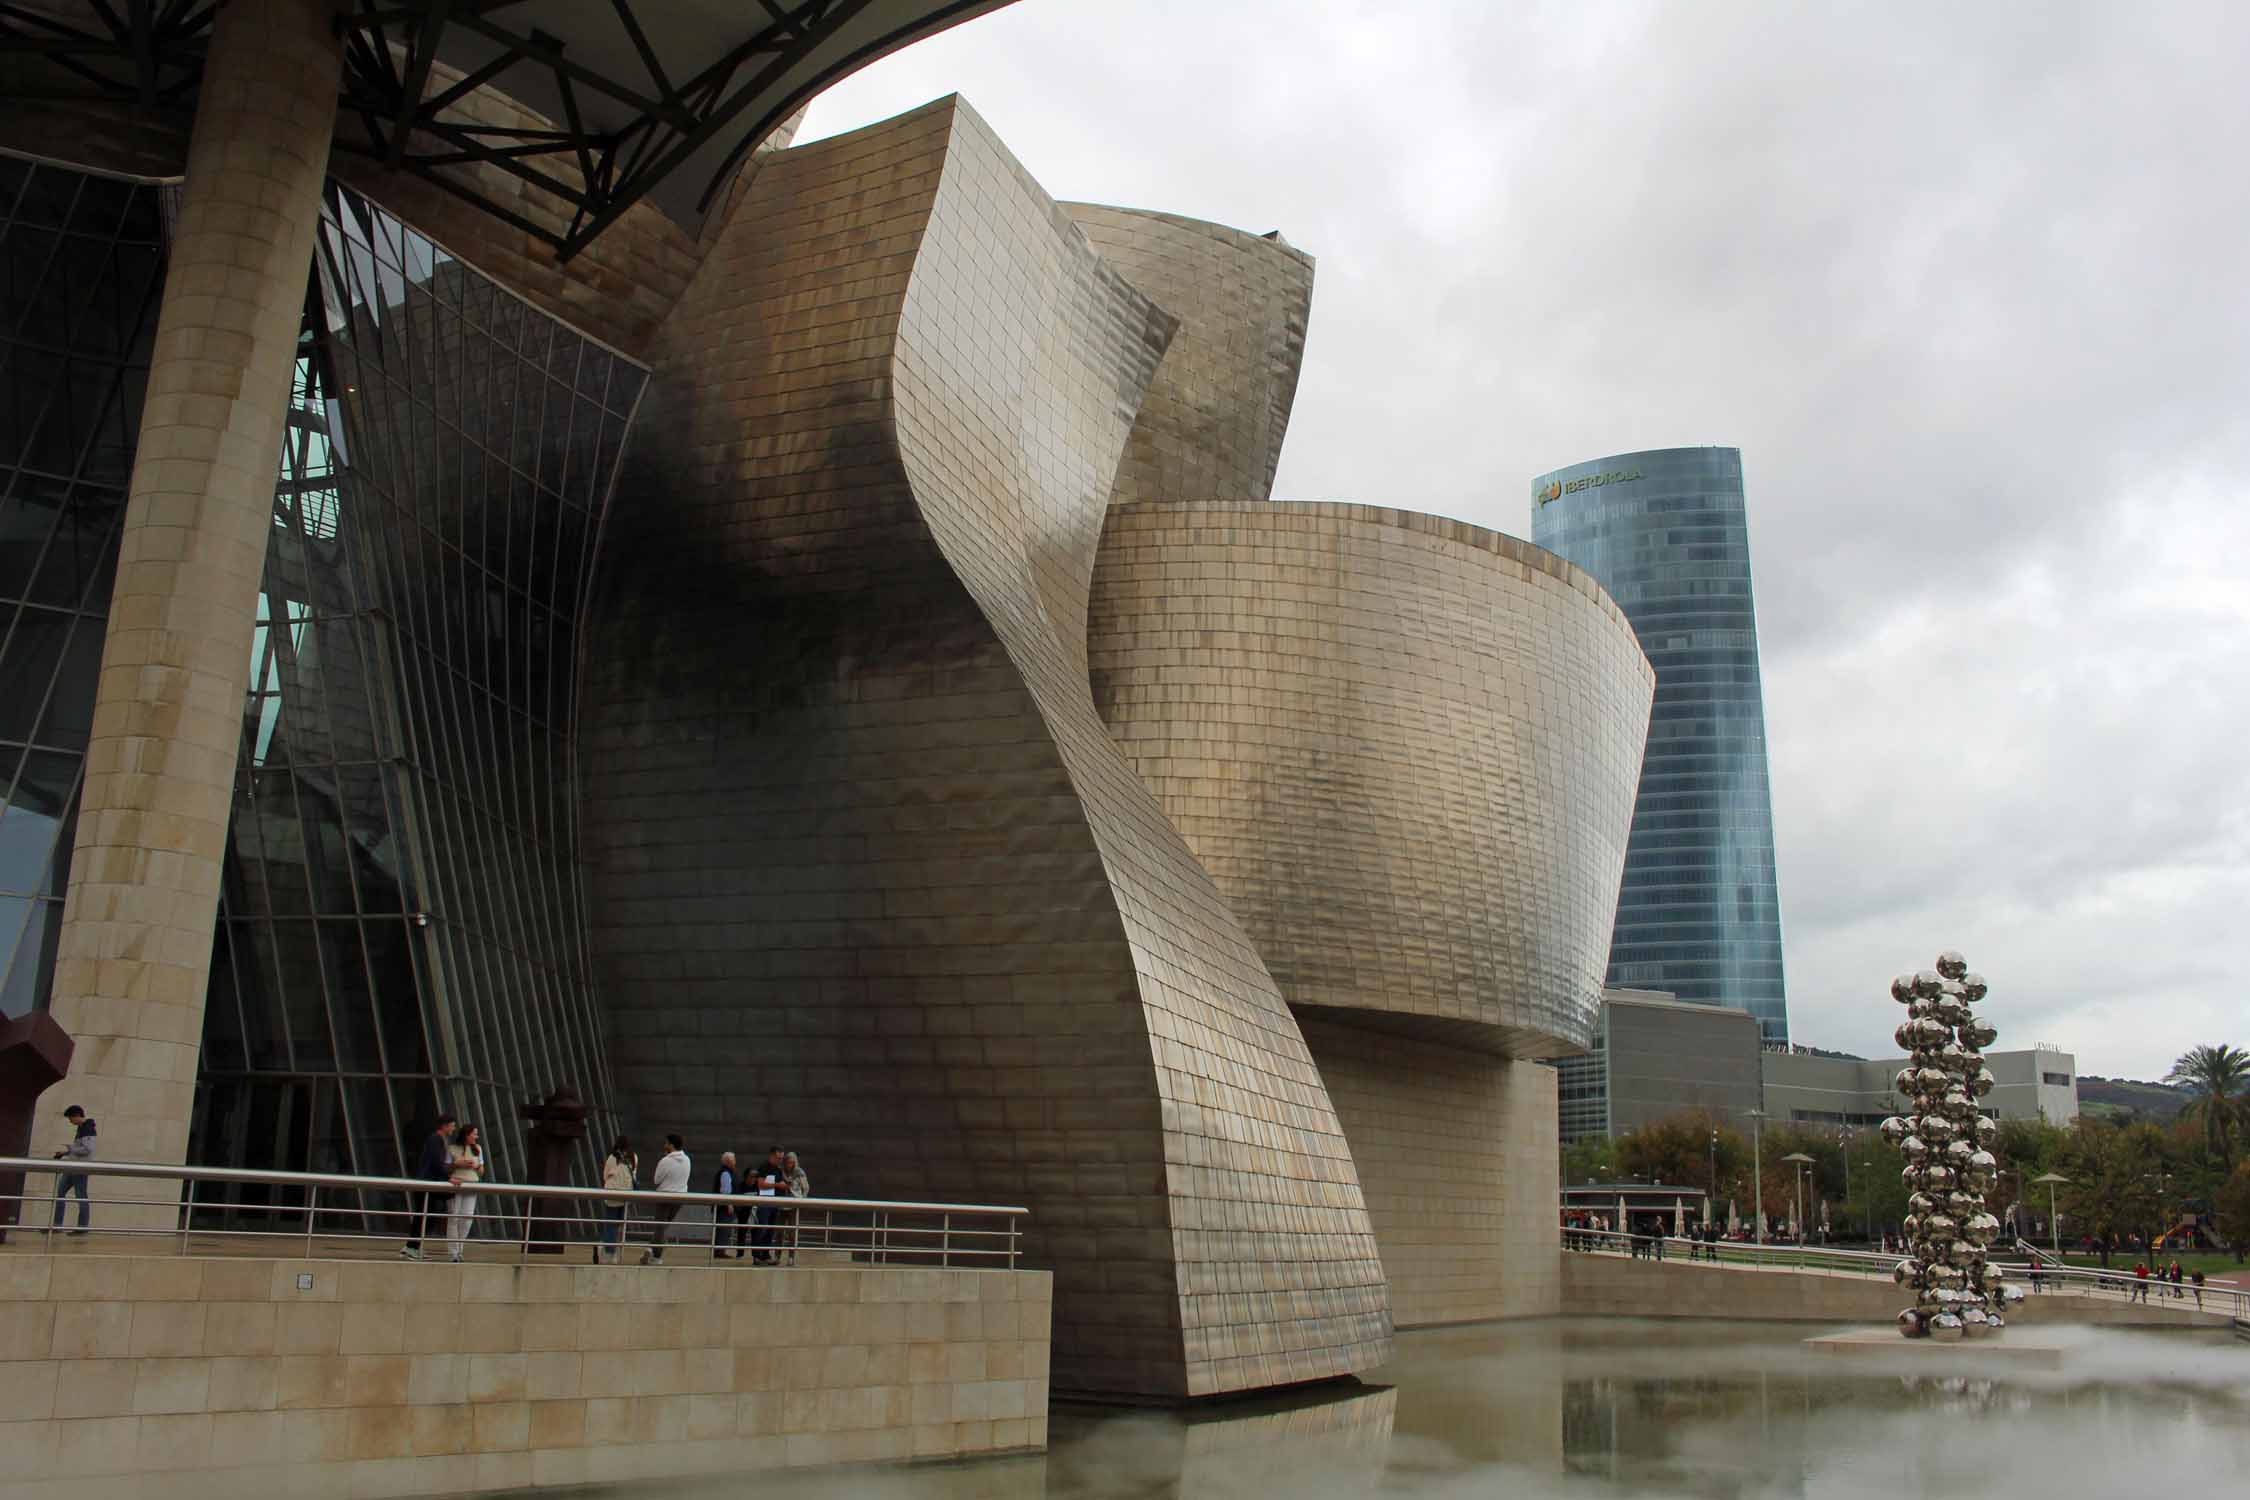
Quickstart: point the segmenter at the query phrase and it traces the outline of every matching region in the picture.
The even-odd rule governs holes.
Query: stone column
[[[108,625],[53,989],[52,1015],[76,1040],[68,1077],[42,1099],[37,1148],[53,1115],[76,1102],[98,1121],[102,1158],[184,1161],[254,624],[295,353],[336,109],[341,56],[327,0],[229,0],[218,11],[192,131],[181,210],[169,260]],[[137,1196],[113,1182],[111,1196]]]

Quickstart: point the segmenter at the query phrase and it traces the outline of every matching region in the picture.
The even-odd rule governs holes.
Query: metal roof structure
[[[567,260],[643,198],[695,229],[745,152],[829,84],[910,43],[1007,4],[1010,0],[339,0],[336,24],[345,44],[336,147],[426,179],[552,245]],[[17,101],[117,102],[147,110],[191,110],[218,0],[0,0],[0,60],[9,63]],[[556,198],[569,216],[561,230],[531,220],[479,191],[472,174],[450,168],[494,167]],[[489,123],[459,107],[472,92],[488,86],[550,122],[545,127]]]

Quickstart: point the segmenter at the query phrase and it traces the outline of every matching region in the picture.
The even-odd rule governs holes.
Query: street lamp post
[[[1753,1124],[1753,1149],[1754,1239],[1757,1244],[1763,1245],[1765,1228],[1763,1219],[1761,1150],[1762,1122],[1767,1114],[1761,1107],[1745,1112]]]
[[[1800,1152],[1792,1152],[1781,1159],[1793,1165],[1794,1214],[1793,1229],[1797,1242],[1801,1247],[1805,1242],[1805,1227],[1803,1211],[1803,1181],[1806,1166],[1814,1162],[1814,1158]]]
[[[1875,1243],[1872,1212],[1872,1185],[1870,1181],[1870,1198],[1865,1202],[1866,1238],[1870,1245]],[[1872,1171],[1872,1160],[1860,1163],[1864,1174]]]
[[[2051,1252],[2059,1263],[2059,1221],[2056,1211],[2056,1187],[2071,1180],[2057,1173],[2049,1172],[2032,1181],[2036,1184],[2044,1184],[2050,1187],[2050,1244]]]

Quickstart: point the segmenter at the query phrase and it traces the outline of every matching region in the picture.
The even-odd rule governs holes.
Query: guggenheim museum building
[[[1655,680],[1631,627],[1589,574],[1521,540],[1410,511],[1272,498],[1312,302],[1314,259],[1282,239],[1139,209],[1055,202],[960,97],[803,147],[790,134],[810,97],[866,62],[996,7],[970,0],[773,0],[765,5],[397,0],[22,0],[0,8],[0,988],[8,1018],[68,1036],[68,1074],[37,1106],[92,1111],[108,1158],[400,1175],[439,1108],[490,1122],[501,1175],[524,1171],[517,1107],[568,1084],[607,1134],[682,1132],[693,1149],[798,1147],[825,1194],[1028,1205],[1027,1258],[1055,1271],[1055,1388],[1181,1400],[1376,1369],[1400,1326],[1555,1311],[1556,1058],[1587,1044],[1604,976]]]

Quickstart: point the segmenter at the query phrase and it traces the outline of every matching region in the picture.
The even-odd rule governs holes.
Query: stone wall
[[[1306,1016],[1299,1021],[1354,1153],[1399,1327],[1550,1315],[1562,1311],[1554,1211],[1558,1188],[1556,1076],[1551,1069],[1442,1045],[1379,1034]]]
[[[166,1500],[259,1493],[307,1496],[450,1494],[853,1462],[951,1458],[1045,1447],[1051,1280],[1049,1273],[898,1268],[723,1268],[398,1264],[239,1258],[202,1259],[23,1252],[0,1256],[0,1493],[90,1499],[141,1495],[162,1474]]]
[[[1780,1272],[1670,1259],[1660,1264],[1617,1255],[1558,1253],[1561,1263],[1561,1312],[1569,1316],[1666,1317],[1772,1321],[1823,1321],[1889,1324],[1910,1299],[1886,1278],[1819,1272]],[[2118,1298],[2052,1293],[2030,1296],[2010,1318],[2023,1323],[2077,1323],[2158,1327],[2225,1326],[2228,1320],[2216,1312],[2197,1313],[2189,1303],[2130,1303]]]

